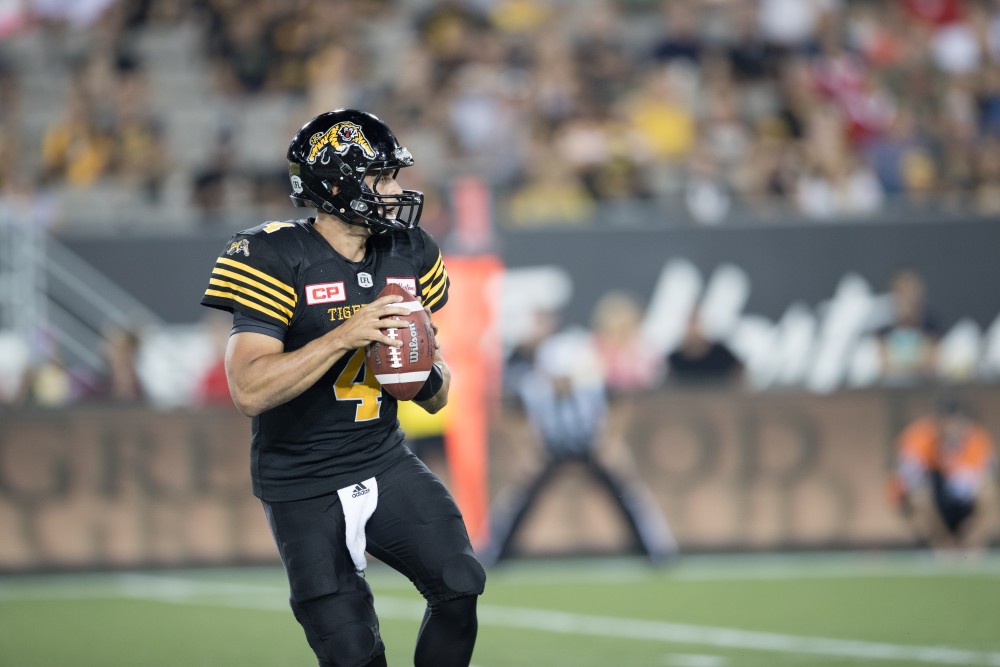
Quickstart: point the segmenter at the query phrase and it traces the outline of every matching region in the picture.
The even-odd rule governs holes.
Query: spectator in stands
[[[762,35],[769,44],[784,51],[796,51],[803,52],[814,51],[816,44],[816,35],[822,22],[831,19],[839,8],[842,0],[760,0],[758,19]]]
[[[797,186],[797,202],[800,210],[809,218],[825,219],[869,215],[878,211],[885,195],[873,172],[861,163],[854,152],[846,148],[842,149],[825,162],[817,160],[810,164],[810,168],[800,176]]]
[[[918,273],[911,269],[899,269],[892,278],[890,288],[891,311],[889,323],[878,332],[881,354],[884,381],[890,384],[905,384],[929,381],[934,377],[937,365],[937,352],[940,329],[933,315],[927,312],[925,305],[925,289],[923,280]]]
[[[683,70],[660,67],[650,71],[641,78],[625,102],[626,116],[629,126],[636,135],[636,146],[642,146],[652,159],[673,160],[686,156],[694,146],[696,139],[696,119],[689,93],[690,80]]]
[[[579,32],[568,40],[571,49],[568,76],[568,82],[562,85],[575,91],[574,106],[563,111],[568,112],[605,105],[610,101],[619,100],[633,86],[635,48],[620,27],[628,22],[622,3],[611,0],[599,0],[590,6],[581,21]],[[548,41],[540,37],[541,42]]]
[[[265,16],[261,11],[238,11],[233,14],[223,26],[222,39],[220,47],[223,64],[219,71],[221,88],[234,94],[257,93],[262,92],[268,85],[272,75],[271,69],[274,54],[267,37],[267,26]]]
[[[228,204],[232,199],[230,192],[243,176],[234,165],[237,149],[233,132],[227,128],[222,128],[215,139],[215,143],[206,164],[194,173],[192,179],[193,203],[201,214],[200,223],[207,225],[216,225],[222,223],[224,218],[221,214],[229,208]]]
[[[74,187],[85,187],[91,185],[107,174],[111,168],[114,156],[114,143],[110,118],[101,115],[90,95],[80,84],[71,91],[69,101],[61,118],[46,130],[42,147],[42,165],[47,177]]]
[[[703,386],[737,386],[742,383],[744,372],[744,365],[723,342],[710,339],[704,331],[698,313],[694,312],[690,317],[684,336],[678,348],[667,355],[667,380],[669,384],[685,387]]]
[[[933,414],[917,419],[899,435],[897,463],[890,485],[893,500],[909,521],[920,538],[936,550],[967,549],[980,552],[997,533],[1000,510],[996,479],[997,456],[993,438],[973,416],[968,404],[959,397],[950,396],[940,399]]]
[[[584,186],[577,174],[568,165],[561,162],[549,162],[544,158],[551,152],[551,144],[540,140],[534,150],[537,159],[531,161],[523,182],[514,188],[508,201],[508,216],[512,226],[525,227],[549,224],[580,224],[590,219],[594,208],[594,199]]]
[[[735,78],[741,83],[756,83],[766,81],[775,75],[779,64],[778,51],[766,43],[760,31],[755,3],[738,2],[725,4],[724,10],[728,12],[728,20],[731,27],[732,36],[727,48],[727,55]]]
[[[732,195],[716,159],[705,150],[695,150],[686,162],[686,172],[684,177],[683,192],[686,211],[692,220],[700,224],[718,224],[724,221],[732,207]]]
[[[729,195],[732,207],[765,217],[792,202],[811,215],[868,214],[900,199],[926,208],[945,188],[959,192],[948,199],[953,208],[990,213],[1000,208],[995,176],[997,159],[977,149],[1000,128],[997,19],[983,3],[956,0],[922,1],[768,0],[723,3],[689,0],[637,3],[602,1],[585,3],[483,2],[396,3],[370,0],[363,5],[315,0],[203,0],[187,3],[117,3],[95,0],[51,13],[37,25],[50,48],[52,70],[72,65],[77,90],[65,116],[45,130],[42,167],[58,187],[89,187],[111,174],[124,189],[158,191],[163,174],[178,170],[192,182],[201,163],[167,151],[167,140],[185,140],[175,128],[195,123],[191,108],[220,109],[242,96],[266,105],[278,99],[321,109],[366,104],[425,129],[426,180],[431,188],[445,188],[455,173],[475,172],[518,196],[535,157],[528,145],[538,131],[550,138],[548,163],[565,162],[595,200],[594,211],[613,211],[622,199],[682,196],[718,204]],[[198,23],[204,28],[200,57],[217,65],[216,88],[156,106],[162,117],[133,122],[114,110],[111,80],[126,73],[121,64],[144,50],[144,33]],[[0,157],[13,136],[29,147],[39,142],[34,119],[0,120]],[[726,221],[712,206],[698,205],[704,219]],[[847,145],[832,151],[828,139],[834,133],[848,137]],[[611,217],[572,212],[590,225]],[[787,181],[800,170],[809,173],[800,185]],[[79,38],[65,41],[59,32],[70,27]],[[383,48],[405,43],[408,31],[415,35],[408,48]],[[871,186],[873,170],[886,196]],[[708,145],[708,159],[691,153]],[[64,106],[64,100],[51,100],[46,109]],[[29,38],[16,30],[8,39]],[[148,69],[171,65],[147,62]]]
[[[149,100],[148,81],[142,71],[135,69],[120,77],[117,83],[115,111],[116,119],[114,166],[119,182],[131,188],[139,189],[150,202],[159,202],[169,170],[169,155],[164,136],[162,122],[151,110]]]
[[[974,198],[976,211],[985,215],[995,215],[1000,214],[1000,138],[992,138],[983,144],[978,146],[973,158],[976,162],[976,172],[974,178]]]
[[[699,27],[700,16],[698,9],[698,3],[691,0],[664,0],[660,5],[663,29],[662,35],[655,41],[652,55],[656,61],[667,62],[678,60],[693,66],[698,66],[702,53],[706,46]]]

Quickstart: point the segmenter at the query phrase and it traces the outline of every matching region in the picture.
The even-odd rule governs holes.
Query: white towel
[[[366,569],[367,563],[365,556],[366,542],[365,527],[367,522],[377,507],[378,497],[378,489],[376,479],[372,477],[363,481],[338,490],[346,522],[345,530],[346,542],[358,573],[362,573]]]

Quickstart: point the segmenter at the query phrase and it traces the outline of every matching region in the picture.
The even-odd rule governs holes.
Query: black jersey
[[[399,283],[435,312],[448,301],[449,280],[437,243],[421,229],[370,236],[364,259],[352,263],[336,252],[309,220],[267,223],[237,234],[228,242],[214,267],[201,304],[257,320],[283,339],[285,352],[298,349],[344,322],[365,305],[373,301],[388,282]],[[366,367],[363,348],[346,354],[314,385],[295,398],[253,418],[251,471],[255,496],[271,501],[297,500],[329,493],[344,485],[375,475],[406,453],[398,421],[396,400],[384,392]]]

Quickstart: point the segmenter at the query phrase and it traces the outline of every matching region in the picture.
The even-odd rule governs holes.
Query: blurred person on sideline
[[[213,311],[203,318],[202,326],[210,348],[210,361],[196,381],[195,388],[195,396],[196,404],[203,406],[231,406],[232,404],[225,364],[226,349],[232,326],[232,318]]]
[[[889,322],[878,331],[884,380],[887,384],[910,384],[930,381],[935,374],[940,329],[936,320],[928,311],[925,304],[925,292],[924,281],[916,271],[906,268],[897,271],[891,279],[890,288],[891,313]]]
[[[960,397],[952,395],[940,398],[932,414],[919,418],[907,426],[899,436],[896,469],[890,481],[891,498],[908,520],[919,537],[936,550],[944,552],[961,549],[977,552],[987,547],[990,540],[997,533],[1000,511],[996,480],[997,458],[993,438],[974,417],[968,404]]]
[[[405,326],[401,296],[377,296],[390,281],[404,286],[432,313],[447,304],[450,282],[437,242],[419,226],[424,193],[403,189],[395,177],[415,160],[384,121],[367,112],[341,108],[310,119],[294,136],[287,151],[293,205],[317,208],[315,218],[267,223],[234,235],[216,262],[201,304],[233,313],[234,324],[225,356],[228,381],[236,408],[253,419],[251,474],[255,496],[260,497],[290,583],[290,605],[322,667],[385,667],[387,661],[371,589],[365,579],[366,551],[409,578],[428,602],[413,656],[415,667],[469,667],[477,633],[477,600],[485,585],[485,571],[473,551],[459,508],[442,482],[407,447],[397,419],[398,405],[366,368],[365,347],[375,341],[396,348],[402,344],[383,330]],[[451,373],[438,348],[432,373],[414,400],[426,412],[437,413],[448,403]]]
[[[495,564],[508,557],[520,528],[556,475],[568,465],[583,465],[590,477],[603,488],[618,507],[636,543],[653,563],[661,563],[676,553],[676,545],[666,521],[648,492],[637,479],[624,477],[606,466],[600,459],[598,451],[607,432],[608,401],[600,370],[587,335],[582,332],[563,331],[549,338],[538,347],[533,371],[523,376],[519,389],[521,406],[542,447],[543,465],[528,483],[506,494],[507,501],[492,512],[490,544],[482,556],[485,563]]]
[[[141,343],[141,336],[138,329],[132,326],[112,325],[105,332],[102,344],[104,367],[96,376],[88,380],[79,400],[121,403],[144,403],[147,398],[146,392],[137,372],[137,359]]]
[[[744,365],[725,343],[709,338],[702,325],[698,313],[694,312],[689,318],[683,339],[677,349],[667,355],[667,382],[679,386],[735,386],[741,384],[744,376]]]
[[[76,400],[79,390],[78,383],[68,368],[62,354],[60,346],[48,332],[39,332],[28,347],[28,362],[20,378],[12,402],[50,408],[66,407]]]
[[[547,308],[539,308],[532,313],[530,323],[525,334],[513,347],[507,355],[504,361],[503,376],[503,393],[508,396],[517,396],[525,376],[533,372],[539,347],[557,331],[560,317],[556,312]]]
[[[613,395],[628,394],[653,388],[660,383],[663,369],[662,358],[658,355],[641,330],[642,312],[640,305],[632,295],[619,291],[612,291],[601,297],[596,304],[592,316],[592,327],[596,352],[601,366],[607,390]]]

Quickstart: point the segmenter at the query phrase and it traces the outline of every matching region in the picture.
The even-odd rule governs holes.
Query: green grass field
[[[473,664],[477,667],[565,666],[570,667],[730,667],[870,665],[1000,665],[1000,554],[971,561],[938,561],[925,554],[818,554],[814,555],[690,557],[658,571],[632,560],[569,561],[515,564],[493,570],[480,606],[480,633]],[[316,664],[287,606],[286,584],[279,568],[254,568],[0,577],[0,665],[7,667],[273,667],[310,666]],[[423,605],[406,580],[388,569],[370,568],[391,667],[408,666]]]

